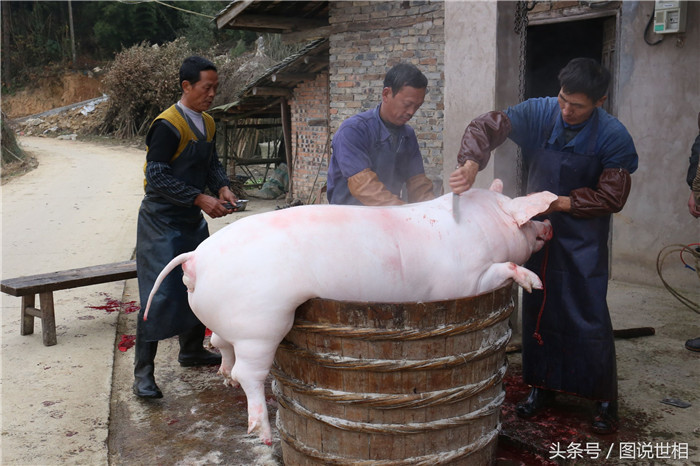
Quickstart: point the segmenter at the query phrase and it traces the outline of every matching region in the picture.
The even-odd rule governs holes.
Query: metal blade
[[[459,223],[460,219],[459,210],[459,195],[455,193],[453,193],[452,202],[452,211],[453,217],[456,223]]]

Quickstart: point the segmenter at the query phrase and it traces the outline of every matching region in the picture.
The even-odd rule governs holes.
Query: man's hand
[[[219,190],[219,199],[203,194],[201,194],[196,197],[194,203],[198,207],[211,218],[219,218],[234,212],[234,210],[224,207],[225,202],[234,205],[238,200],[228,187],[224,187]]]
[[[568,196],[558,196],[557,200],[554,201],[546,211],[541,214],[543,215],[547,215],[553,212],[571,212],[571,198]]]
[[[688,205],[689,211],[692,216],[696,218],[700,218],[700,206],[697,202],[695,198],[695,194],[692,190],[688,201]],[[699,117],[700,119],[700,114]]]
[[[453,193],[460,194],[470,189],[474,183],[479,167],[477,163],[471,160],[467,160],[463,166],[457,168],[449,177],[449,184]]]
[[[235,205],[238,200],[238,199],[232,192],[228,186],[224,186],[218,191],[219,199],[225,203],[229,203],[233,205]]]

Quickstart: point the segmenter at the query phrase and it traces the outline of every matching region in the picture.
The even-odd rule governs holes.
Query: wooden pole
[[[293,158],[291,144],[291,120],[290,109],[287,100],[283,98],[281,101],[281,115],[285,148],[285,152],[287,163],[289,178],[289,188],[287,196],[287,203],[289,204],[292,202],[294,197],[293,192]]]
[[[9,51],[11,29],[10,24],[10,7],[9,2],[1,2],[2,28],[2,50],[6,55],[2,61],[2,81],[9,87],[12,81],[10,61],[9,57],[7,55]]]
[[[68,0],[69,20],[69,26],[71,39],[72,59],[73,63],[73,67],[75,67],[77,58],[76,57],[75,39],[74,34],[74,27],[72,9],[72,4],[71,0]]]

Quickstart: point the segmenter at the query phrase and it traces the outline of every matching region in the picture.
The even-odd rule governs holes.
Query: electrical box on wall
[[[659,34],[665,34],[685,32],[686,22],[686,15],[687,1],[655,0],[654,27],[654,33]]]

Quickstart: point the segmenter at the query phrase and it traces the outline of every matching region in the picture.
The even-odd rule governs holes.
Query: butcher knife
[[[452,201],[452,208],[453,218],[457,224],[460,220],[459,209],[459,194],[457,194],[453,192]],[[457,164],[456,169],[460,168],[460,164]]]
[[[459,210],[459,195],[453,192],[452,201],[452,209],[453,217],[456,223],[459,223],[460,219]]]

